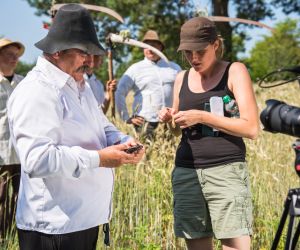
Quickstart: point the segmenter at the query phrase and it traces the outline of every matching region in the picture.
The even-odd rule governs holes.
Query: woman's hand
[[[203,116],[205,112],[206,111],[196,110],[190,110],[186,111],[180,111],[173,116],[173,118],[176,124],[178,124],[181,129],[183,129],[194,125],[198,123],[202,123],[203,121]]]
[[[168,123],[172,121],[172,118],[174,114],[176,114],[177,111],[175,109],[167,107],[162,108],[159,112],[159,118],[161,122],[163,122]]]

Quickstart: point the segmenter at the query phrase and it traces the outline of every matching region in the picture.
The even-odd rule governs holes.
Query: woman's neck
[[[201,78],[201,79],[206,80],[204,79],[209,79],[215,76],[219,70],[219,66],[221,63],[221,61],[216,60],[214,61],[213,61],[211,65],[203,71],[201,72],[194,70],[196,74],[199,74]]]

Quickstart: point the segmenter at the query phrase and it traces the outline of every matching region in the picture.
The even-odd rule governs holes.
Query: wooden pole
[[[109,81],[112,81],[114,79],[113,72],[113,58],[112,47],[110,43],[107,53],[108,59],[108,67]],[[111,90],[109,92],[111,103],[111,114],[114,119],[115,116],[115,99],[114,92],[115,91]]]

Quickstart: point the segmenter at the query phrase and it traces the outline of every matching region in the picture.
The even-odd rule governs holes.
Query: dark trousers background
[[[99,227],[98,226],[93,228],[77,232],[70,233],[66,234],[59,234],[53,235],[41,233],[40,232],[23,230],[18,229],[18,233],[19,243],[20,250],[96,250],[97,240],[98,239]]]

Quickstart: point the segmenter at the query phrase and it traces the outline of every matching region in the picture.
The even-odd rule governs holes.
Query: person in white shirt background
[[[43,51],[43,57],[39,57],[36,65],[18,86],[10,97],[8,104],[8,118],[13,141],[21,162],[21,178],[16,215],[19,244],[21,250],[41,249],[46,250],[95,250],[98,237],[99,225],[107,225],[111,217],[112,209],[112,199],[114,176],[114,168],[129,163],[135,164],[140,161],[144,153],[144,149],[132,154],[124,151],[137,143],[134,139],[120,132],[115,126],[110,123],[101,110],[89,86],[84,84],[82,77],[93,55],[104,55],[104,50],[98,41],[93,22],[88,10],[77,4],[68,4],[61,7],[57,13],[46,37],[34,45]]]
[[[23,44],[3,37],[0,41],[0,238],[4,239],[7,233],[11,230],[14,219],[15,210],[20,178],[20,163],[11,141],[10,136],[7,114],[7,102],[9,97],[17,85],[23,78],[23,76],[16,74],[15,71],[19,58],[24,54],[24,48]],[[9,195],[10,182],[12,185],[12,194]]]
[[[99,107],[101,107],[105,115],[109,107],[111,100],[110,90],[111,91],[115,92],[116,88],[116,80],[107,81],[106,85],[106,89],[104,89],[104,85],[101,81],[97,79],[97,77],[94,72],[95,71],[99,69],[103,63],[103,56],[99,55],[94,55],[91,60],[85,74],[84,73],[84,78],[87,84],[89,84],[98,103]]]
[[[167,63],[149,49],[144,49],[144,60],[138,62],[130,66],[123,75],[119,81],[116,93],[116,106],[121,118],[129,124],[133,124],[137,132],[142,132],[144,130],[146,138],[152,138],[155,130],[159,123],[158,113],[161,108],[172,104],[173,88],[175,78],[177,74],[181,70],[180,66],[173,62]],[[156,31],[152,30],[148,30],[144,36],[142,41],[162,51],[164,50],[164,45],[160,39]],[[132,89],[134,93],[134,101],[132,107],[132,114],[130,116],[126,106],[126,97]]]

